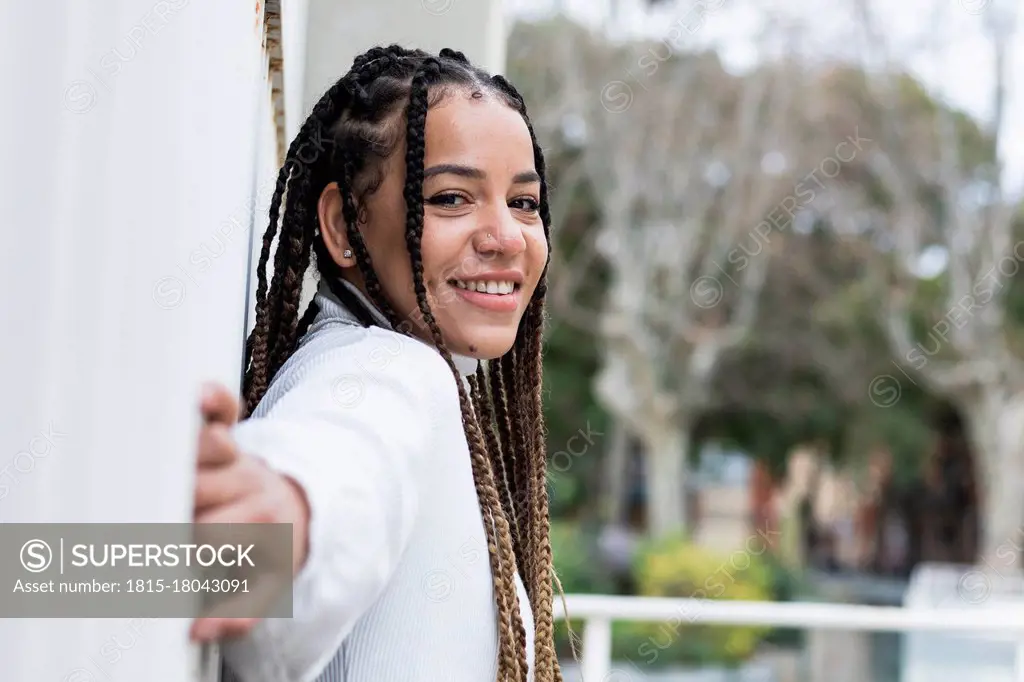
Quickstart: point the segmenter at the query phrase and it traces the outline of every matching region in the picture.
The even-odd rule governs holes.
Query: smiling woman
[[[459,51],[443,50],[438,56],[392,46],[370,50],[324,95],[294,140],[278,179],[258,269],[256,323],[247,345],[243,422],[233,424],[239,407],[227,392],[213,388],[202,405],[207,424],[200,436],[195,515],[198,522],[276,521],[294,524],[294,615],[292,619],[196,621],[192,634],[200,641],[225,638],[226,679],[247,682],[401,680],[504,680],[548,682],[561,679],[552,639],[552,575],[541,394],[541,340],[550,228],[543,159],[521,98],[509,81],[474,68]],[[298,317],[304,275],[314,256],[321,284],[308,309]],[[446,571],[461,545],[485,548],[488,561],[468,562],[453,575]],[[266,271],[279,222],[281,231],[269,287]],[[322,154],[299,156],[312,139],[325,141]]]
[[[512,347],[519,325],[547,262],[547,244],[540,214],[540,176],[536,173],[531,135],[522,113],[508,105],[507,96],[493,88],[488,98],[479,90],[456,92],[433,105],[423,133],[425,147],[421,216],[412,215],[412,230],[421,229],[422,282],[432,311],[449,351],[486,358],[497,358]],[[410,226],[404,189],[408,147],[403,138],[379,168],[380,187],[354,203],[362,238],[373,259],[374,269],[387,300],[401,320],[420,310],[406,246]],[[351,243],[343,214],[343,201],[337,182],[332,182],[323,190],[318,208],[325,246],[332,259],[340,264],[344,278],[367,292],[367,280],[356,266]],[[414,334],[430,342],[433,332],[426,323],[412,326]]]

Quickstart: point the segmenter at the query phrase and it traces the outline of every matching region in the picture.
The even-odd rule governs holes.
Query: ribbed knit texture
[[[365,328],[324,286],[316,296],[321,311],[297,350],[277,375],[251,418],[236,427],[234,434],[239,445],[297,481],[305,490],[311,506],[310,556],[294,583],[293,619],[266,619],[242,640],[224,644],[223,682],[491,682],[497,678],[496,610],[484,528],[475,488],[454,377],[434,348],[384,327]],[[532,680],[533,620],[525,590],[517,577]],[[455,357],[464,380],[476,369],[475,359]]]

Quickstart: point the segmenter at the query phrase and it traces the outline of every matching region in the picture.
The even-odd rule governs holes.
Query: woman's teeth
[[[490,294],[513,294],[515,287],[515,283],[511,281],[488,281],[454,280],[455,286],[472,291]]]

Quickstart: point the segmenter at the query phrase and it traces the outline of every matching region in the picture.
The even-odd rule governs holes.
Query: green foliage
[[[771,594],[770,601],[795,601],[804,599],[811,588],[808,582],[802,574],[786,565],[772,552],[765,552],[760,557],[769,575],[769,590]],[[764,641],[773,645],[793,649],[799,649],[803,648],[805,631],[801,629],[787,628],[774,628],[766,635]]]
[[[551,461],[549,476],[551,487],[550,509],[554,518],[572,515],[590,501],[586,492],[589,487],[586,482],[596,480],[605,444],[602,439],[608,431],[608,415],[598,404],[593,392],[593,380],[598,368],[598,354],[593,338],[565,325],[559,325],[553,328],[546,341],[545,354],[545,383],[549,388],[544,401],[545,417],[548,428],[548,450]],[[592,444],[577,436],[582,433],[591,435]]]
[[[613,585],[598,559],[596,534],[587,531],[580,523],[560,521],[551,521],[550,538],[554,568],[565,594],[605,594],[613,592]],[[572,622],[572,636],[565,620],[555,623],[555,644],[560,657],[569,658],[573,655],[570,637],[574,639],[582,633],[583,622],[578,620]],[[581,648],[577,641],[576,649]],[[556,600],[561,597],[556,594]]]
[[[678,536],[641,546],[634,563],[634,575],[640,595],[708,599],[787,601],[797,598],[806,588],[800,576],[784,566],[767,551],[751,545],[750,551],[724,555],[690,543]],[[620,661],[630,661],[639,666],[677,664],[700,665],[736,665],[748,659],[762,640],[793,648],[801,645],[803,632],[798,630],[694,625],[694,613],[680,613],[677,618],[662,624],[613,623],[613,657]],[[551,534],[554,564],[565,593],[614,593],[614,588],[597,559],[595,536],[576,523],[552,522]],[[561,657],[572,658],[571,637],[579,651],[584,622],[576,618],[572,623],[572,635],[564,621],[556,622],[556,647]]]
[[[638,552],[635,574],[640,594],[648,596],[695,598],[697,610],[704,599],[761,601],[771,599],[774,582],[773,572],[761,557],[743,550],[724,555],[694,544],[677,535],[649,543]],[[635,661],[639,658],[647,665],[659,666],[672,663],[737,665],[748,659],[770,630],[762,627],[709,626],[695,623],[696,612],[682,613],[667,623],[621,623],[614,627],[614,656],[618,659]]]
[[[565,593],[590,593],[599,594],[611,592],[612,586],[598,559],[596,534],[587,532],[579,523],[559,521],[551,521],[550,538],[554,567]]]
[[[808,585],[802,574],[788,567],[772,552],[764,552],[758,558],[768,576],[768,589],[770,594],[769,601],[792,601],[799,600],[808,589]]]
[[[899,399],[894,405],[885,407],[868,404],[849,414],[848,438],[846,447],[851,459],[860,459],[876,446],[885,446],[892,455],[894,484],[904,488],[920,478],[923,460],[930,449],[934,436],[930,419],[940,405],[940,401],[903,377]]]

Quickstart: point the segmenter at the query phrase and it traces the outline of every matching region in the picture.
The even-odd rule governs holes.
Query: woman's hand
[[[200,523],[293,523],[293,574],[298,572],[305,561],[308,545],[309,508],[303,490],[294,481],[272,470],[260,459],[240,452],[230,435],[230,428],[238,420],[239,404],[235,397],[223,387],[212,385],[206,388],[200,405],[204,423],[199,434],[197,469],[194,498],[194,522]],[[191,637],[198,641],[207,641],[245,634],[258,622],[258,618],[201,618],[193,623]]]

